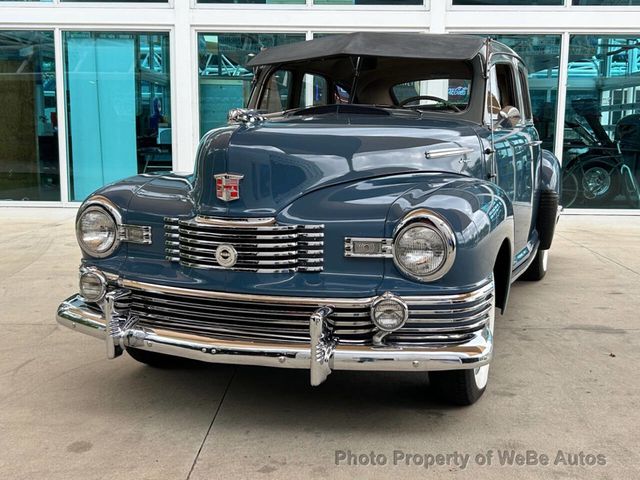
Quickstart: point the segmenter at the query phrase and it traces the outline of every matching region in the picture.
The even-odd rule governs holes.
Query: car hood
[[[233,126],[212,131],[203,139],[197,161],[194,195],[197,210],[202,214],[221,216],[272,216],[301,196],[318,189],[342,183],[389,175],[431,171],[477,176],[482,174],[480,144],[472,123],[466,121],[424,117],[412,114],[357,115],[325,114],[284,117],[260,123],[254,126]],[[239,185],[239,199],[226,202],[217,197],[215,175],[226,173],[242,176]],[[465,153],[427,159],[427,151],[435,152],[443,149],[463,149]]]

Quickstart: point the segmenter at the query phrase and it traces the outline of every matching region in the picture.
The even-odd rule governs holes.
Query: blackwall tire
[[[468,406],[474,404],[485,392],[488,382],[490,368],[490,364],[473,369],[442,371],[434,371],[429,373],[430,384],[433,392],[443,401],[451,405],[464,406]],[[495,307],[489,327],[492,337],[495,329]]]
[[[546,275],[548,266],[548,254],[549,250],[538,250],[534,259],[531,264],[520,278],[526,281],[538,281],[542,279]]]

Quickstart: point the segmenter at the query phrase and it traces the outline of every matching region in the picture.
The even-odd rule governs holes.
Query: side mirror
[[[497,123],[500,126],[507,128],[513,128],[520,124],[522,119],[521,113],[516,107],[512,106],[506,106],[499,111]]]

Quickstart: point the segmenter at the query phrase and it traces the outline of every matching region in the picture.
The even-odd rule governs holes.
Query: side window
[[[305,74],[302,81],[302,85],[299,102],[301,108],[326,105],[330,103],[328,99],[329,95],[328,82],[324,77],[312,74]]]
[[[528,87],[527,74],[524,68],[520,67],[519,66],[518,71],[520,84],[522,95],[522,113],[525,119],[528,121],[532,120],[532,114],[530,98]]]
[[[491,81],[490,92],[488,92],[488,98],[487,105],[493,121],[498,119],[500,111],[506,107],[518,107],[517,94],[513,72],[513,68],[511,63],[498,63],[493,66],[494,73],[491,77]]]
[[[292,75],[290,71],[284,70],[278,70],[272,74],[265,87],[259,109],[269,113],[282,111],[289,108],[289,102],[292,86]]]

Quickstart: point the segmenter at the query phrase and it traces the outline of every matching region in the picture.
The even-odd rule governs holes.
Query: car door
[[[511,56],[497,55],[492,58],[488,97],[488,106],[493,129],[492,134],[495,181],[506,193],[512,202],[514,213],[514,258],[516,266],[525,260],[531,251],[529,240],[532,219],[533,171],[531,144],[532,134],[526,121],[522,117],[521,111],[523,102],[517,77],[515,60]]]
[[[533,234],[535,229],[534,207],[536,200],[536,193],[541,165],[541,142],[534,124],[528,88],[527,73],[526,69],[520,61],[515,60],[515,69],[520,100],[519,107],[522,119],[521,133],[525,141],[520,150],[519,160],[516,164],[516,186],[517,196],[516,200],[523,211],[523,216],[520,235],[527,240],[527,248],[532,249]]]

